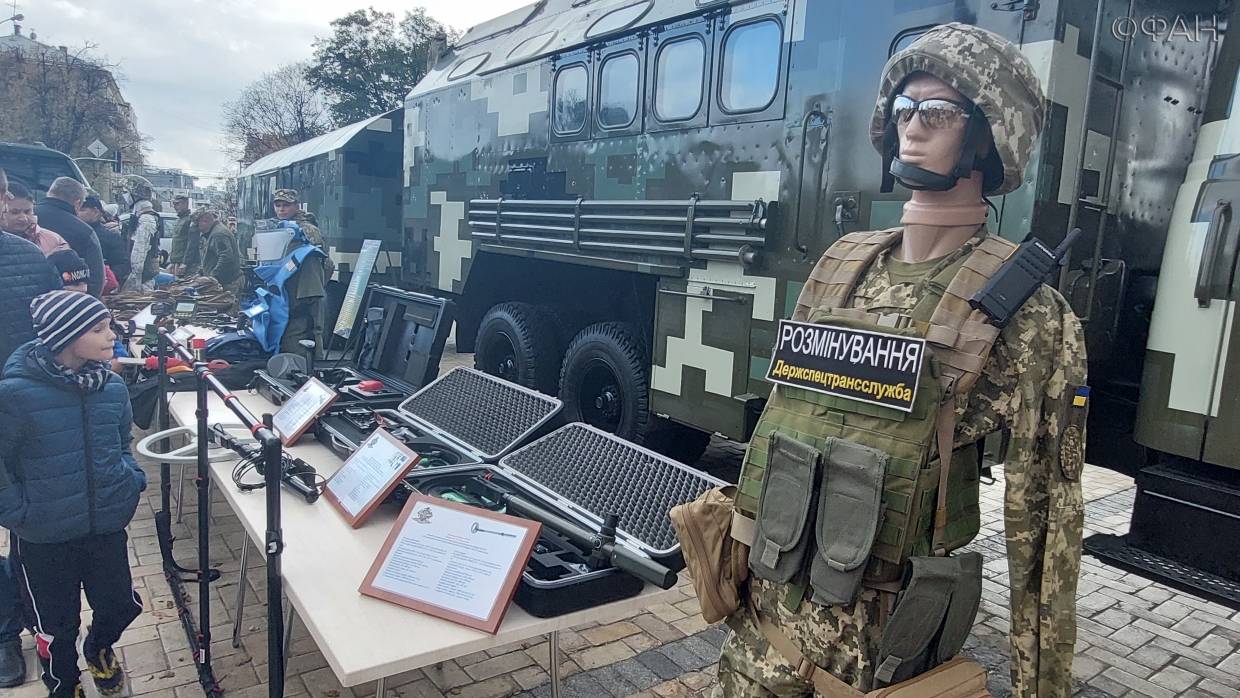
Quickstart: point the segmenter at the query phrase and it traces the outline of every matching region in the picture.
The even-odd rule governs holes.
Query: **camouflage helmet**
[[[943,81],[974,103],[986,118],[993,138],[995,154],[1001,162],[1003,176],[996,183],[988,177],[984,193],[999,195],[1011,192],[1021,185],[1026,167],[1043,123],[1043,94],[1040,82],[1028,60],[1015,45],[994,33],[976,26],[953,22],[935,27],[889,59],[883,69],[878,96],[870,127],[871,142],[882,154],[889,121],[891,100],[914,72],[925,72]]]

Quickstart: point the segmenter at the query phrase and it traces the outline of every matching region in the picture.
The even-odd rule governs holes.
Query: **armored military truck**
[[[371,279],[390,284],[398,281],[402,249],[400,232],[401,208],[400,174],[403,149],[402,110],[397,109],[338,129],[260,158],[243,170],[238,177],[237,229],[242,250],[249,250],[258,219],[272,218],[271,195],[279,188],[297,189],[305,208],[314,214],[340,275],[328,288],[329,330],[365,239],[380,239],[383,245]]]
[[[765,380],[776,321],[788,315],[807,273],[824,249],[843,233],[897,223],[906,192],[883,192],[881,163],[867,136],[877,76],[887,57],[935,24],[956,20],[980,24],[1019,43],[1040,72],[1048,96],[1047,127],[1024,188],[996,201],[992,229],[1014,240],[1032,233],[1054,245],[1075,225],[1086,233],[1064,274],[1063,287],[1087,322],[1098,401],[1115,400],[1125,412],[1110,428],[1128,460],[1150,306],[1176,189],[1185,175],[1217,42],[1130,32],[1128,18],[1181,16],[1213,30],[1214,2],[938,2],[931,0],[852,3],[833,0],[544,0],[471,28],[412,91],[405,103],[404,282],[437,290],[458,300],[457,347],[475,351],[477,367],[563,398],[568,415],[691,459],[711,432],[745,442],[770,388]],[[1091,442],[1107,441],[1100,425]]]

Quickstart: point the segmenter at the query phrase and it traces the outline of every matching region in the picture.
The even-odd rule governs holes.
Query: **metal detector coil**
[[[136,450],[140,455],[161,462],[165,462],[173,464],[197,464],[197,428],[191,425],[172,428],[154,433],[140,440],[136,446]],[[190,439],[189,443],[161,453],[154,450],[155,444],[166,439],[170,439],[183,435]],[[208,462],[219,462],[227,460],[234,460],[238,457],[231,450],[217,447],[208,451]]]

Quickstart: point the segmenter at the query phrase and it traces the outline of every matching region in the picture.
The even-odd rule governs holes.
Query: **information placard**
[[[326,483],[324,495],[343,515],[353,528],[362,526],[373,512],[399,484],[402,479],[417,463],[420,457],[384,429],[379,428],[371,434]]]
[[[408,501],[359,590],[362,594],[381,599],[490,633],[496,633],[509,606],[522,572],[529,558],[541,527],[539,523],[415,493]]]
[[[785,320],[780,321],[767,379],[774,382],[908,412],[912,411],[926,349],[926,339],[851,328]]]
[[[284,403],[273,418],[273,427],[284,446],[292,446],[322,412],[326,410],[337,398],[338,394],[334,389],[315,378],[311,377],[295,394]]]

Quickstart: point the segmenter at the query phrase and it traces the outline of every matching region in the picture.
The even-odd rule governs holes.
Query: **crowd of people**
[[[161,269],[159,242],[164,232],[151,189],[143,184],[131,188],[128,220],[120,219],[117,204],[105,204],[79,181],[65,177],[55,179],[40,202],[27,185],[0,177],[0,389],[0,523],[10,534],[10,558],[0,557],[0,688],[20,685],[27,677],[20,636],[25,627],[33,633],[45,683],[52,698],[82,697],[78,666],[80,598],[84,590],[94,614],[81,650],[99,693],[114,696],[124,690],[124,675],[112,646],[143,608],[130,576],[126,531],[147,480],[130,452],[132,415],[127,386],[111,369],[113,357],[124,354],[105,301],[113,293],[148,291],[176,280],[209,275],[237,294],[243,279],[235,227],[223,224],[220,213],[207,207],[191,212],[187,196],[173,200],[179,218],[172,236],[172,253]]]
[[[207,206],[194,211],[187,196],[173,198],[176,218],[166,259],[159,250],[166,231],[149,184],[138,183],[125,189],[127,218],[118,218],[118,206],[105,204],[76,179],[56,178],[40,202],[22,182],[9,182],[0,170],[0,525],[10,534],[10,557],[0,556],[0,688],[19,686],[27,679],[20,634],[28,627],[34,637],[43,679],[51,698],[77,698],[84,695],[78,670],[81,599],[83,590],[94,612],[81,649],[98,693],[111,697],[124,691],[124,674],[112,646],[142,610],[142,602],[131,583],[126,532],[147,481],[131,452],[132,411],[127,384],[113,371],[115,358],[126,355],[106,303],[114,293],[144,293],[177,281],[210,277],[239,299],[246,283],[234,220]],[[293,231],[286,253],[289,267],[279,284],[288,301],[286,340],[293,343],[318,336],[326,282],[333,270],[320,233],[300,207],[296,190],[280,189],[273,196],[273,214]]]

